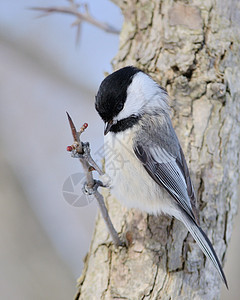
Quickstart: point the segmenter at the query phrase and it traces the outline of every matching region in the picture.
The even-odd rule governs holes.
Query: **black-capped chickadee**
[[[162,88],[147,74],[135,67],[129,66],[117,71],[106,77],[101,84],[96,97],[96,109],[106,125],[105,130],[105,147],[111,147],[116,154],[120,154],[124,160],[124,164],[118,155],[106,157],[106,172],[112,180],[112,194],[130,208],[136,208],[154,215],[162,213],[172,216],[183,222],[194,238],[205,255],[210,258],[227,287],[227,281],[218,258],[209,239],[198,224],[195,205],[195,195],[185,158],[169,116],[168,93]],[[113,162],[115,167],[111,167]]]

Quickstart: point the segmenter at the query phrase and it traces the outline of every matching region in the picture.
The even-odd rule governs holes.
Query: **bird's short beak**
[[[105,135],[109,132],[111,128],[115,123],[113,120],[109,120],[111,121],[105,123],[104,135]]]

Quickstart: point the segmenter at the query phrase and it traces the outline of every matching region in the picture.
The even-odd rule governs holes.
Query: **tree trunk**
[[[184,1],[113,0],[122,9],[125,19],[120,38],[120,49],[113,63],[115,69],[128,65],[134,65],[146,71],[167,90],[171,98],[171,105],[173,109],[173,123],[185,154],[198,198],[200,224],[212,242],[220,260],[224,262],[227,247],[232,232],[233,218],[237,211],[237,189],[239,182],[240,114],[240,43],[239,38],[240,18],[238,0],[202,0]],[[221,279],[210,260],[206,258],[185,228],[179,221],[165,216],[153,217],[135,210],[128,210],[122,206],[108,194],[105,198],[115,227],[120,234],[128,240],[129,248],[115,249],[111,242],[101,216],[97,219],[95,231],[89,253],[86,258],[84,271],[79,281],[79,291],[75,299],[215,299],[219,299]]]

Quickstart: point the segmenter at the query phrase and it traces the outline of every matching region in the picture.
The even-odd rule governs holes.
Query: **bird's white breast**
[[[137,125],[120,133],[115,134],[111,132],[106,135],[104,143],[106,164],[106,172],[110,177],[112,181],[111,192],[114,197],[128,207],[133,208],[137,208],[152,214],[163,213],[174,215],[173,211],[175,209],[172,204],[173,202],[171,196],[152,179],[136,156],[133,150],[133,139],[135,132],[139,129]]]

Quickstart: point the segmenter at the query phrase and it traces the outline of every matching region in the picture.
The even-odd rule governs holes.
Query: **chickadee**
[[[195,195],[184,154],[172,125],[169,114],[168,93],[162,88],[147,74],[135,67],[129,66],[117,71],[106,77],[101,84],[96,97],[95,107],[105,124],[105,145],[112,148],[116,155],[112,157],[106,157],[106,173],[112,178],[112,194],[127,206],[133,208],[137,208],[148,213],[156,215],[161,213],[173,216],[183,222],[205,255],[211,259],[226,286],[227,281],[218,258],[209,239],[198,224],[195,205]],[[124,159],[124,163],[118,158],[120,154]]]

